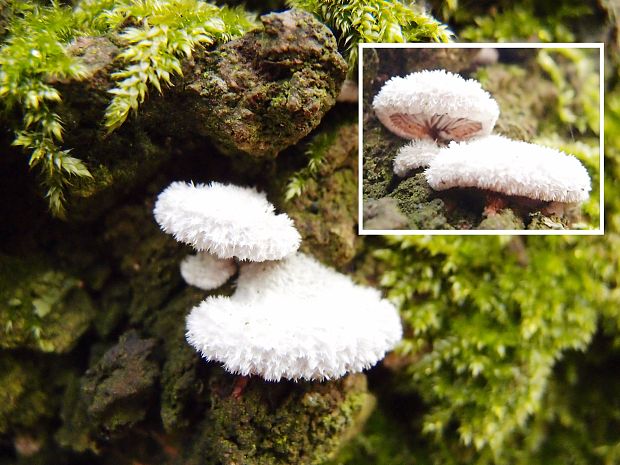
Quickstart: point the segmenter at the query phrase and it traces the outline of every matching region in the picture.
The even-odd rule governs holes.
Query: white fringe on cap
[[[382,299],[379,291],[354,284],[351,279],[321,264],[311,257],[298,253],[278,262],[252,263],[242,265],[236,293],[232,297],[212,296],[193,309],[187,319],[186,339],[209,361],[220,361],[228,372],[244,375],[259,375],[267,380],[293,379],[320,380],[338,378],[349,372],[359,372],[377,363],[402,338],[402,328],[397,310],[389,301]]]
[[[254,188],[242,187],[214,182],[210,184],[195,184],[180,182],[174,182],[159,195],[154,210],[155,219],[166,233],[172,234],[177,240],[191,245],[199,251],[207,251],[222,259],[236,257],[242,260],[259,261],[280,259],[295,252],[299,247],[301,239],[291,219],[285,214],[276,215],[272,204],[268,202],[264,193],[260,193]]]
[[[414,140],[400,148],[394,160],[394,173],[403,178],[411,170],[423,167],[427,167],[439,152],[440,148],[434,141],[424,139],[422,140]]]
[[[460,143],[454,142],[442,149],[425,172],[426,179],[431,187],[436,190],[443,190],[455,187],[473,187],[490,190],[508,195],[522,196],[538,200],[571,203],[582,202],[588,199],[591,188],[591,182],[587,170],[577,158],[555,149],[520,141],[515,141],[502,136],[494,135]]]
[[[228,281],[235,273],[237,268],[233,259],[220,259],[206,252],[199,252],[195,255],[188,256],[180,263],[180,271],[183,278],[188,284],[192,285],[204,290],[212,290],[218,288]]]
[[[410,139],[429,138],[429,134],[413,136],[410,131],[403,129],[403,119],[406,126],[408,118],[412,124],[419,124],[441,128],[440,137],[444,141],[457,140],[465,140],[475,136],[481,136],[490,134],[499,115],[498,103],[481,86],[479,82],[472,79],[466,80],[459,75],[442,70],[416,72],[403,77],[394,77],[386,82],[374,99],[373,108],[378,118],[389,130],[402,137]],[[477,131],[471,129],[472,123],[479,123],[480,127]]]

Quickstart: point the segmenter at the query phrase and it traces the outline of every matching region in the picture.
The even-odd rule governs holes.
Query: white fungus
[[[417,168],[427,167],[439,152],[440,148],[435,142],[427,139],[414,140],[400,148],[394,160],[394,173],[402,178],[410,171]]]
[[[260,193],[254,188],[242,187],[214,182],[210,184],[197,184],[174,182],[159,195],[154,210],[154,216],[164,231],[173,235],[177,240],[191,245],[199,251],[206,251],[220,258],[229,258],[236,257],[241,260],[262,261],[280,259],[295,252],[299,246],[301,238],[292,221],[286,214],[275,214],[273,205],[268,202],[264,193]]]
[[[349,372],[358,372],[377,363],[402,337],[402,329],[397,310],[389,301],[382,299],[379,291],[354,284],[351,279],[321,264],[311,257],[298,253],[277,262],[251,263],[243,265],[240,272],[237,289],[233,296],[212,296],[193,309],[187,319],[187,339],[208,361],[220,361],[228,372],[244,375],[259,375],[267,380],[293,379],[320,380],[338,378]]]
[[[496,101],[481,87],[480,83],[472,79],[465,80],[461,76],[442,70],[416,72],[403,77],[394,77],[386,82],[374,99],[373,106],[376,115],[387,128],[401,137],[411,139],[421,139],[426,138],[443,142],[455,140],[462,141],[472,137],[490,134],[499,115],[499,108]]]
[[[236,265],[233,259],[221,259],[205,252],[199,252],[195,255],[188,256],[180,263],[180,271],[183,278],[188,284],[192,285],[204,290],[213,290],[223,285],[230,277],[234,275],[237,269]]]
[[[577,158],[555,149],[520,141],[511,140],[502,136],[494,135],[460,143],[453,142],[446,148],[442,148],[425,173],[429,185],[436,190],[443,190],[455,187],[472,187],[489,190],[509,195],[522,196],[539,200],[571,203],[582,202],[588,199],[591,186],[590,178],[586,169]]]

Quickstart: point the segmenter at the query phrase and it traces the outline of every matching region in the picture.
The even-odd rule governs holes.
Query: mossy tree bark
[[[359,245],[355,237],[357,127],[354,106],[336,107],[317,131],[334,133],[320,172],[321,182],[311,179],[303,196],[286,202],[284,192],[289,176],[306,165],[305,138],[332,107],[347,69],[330,31],[309,14],[292,11],[262,17],[263,27],[216,49],[201,51],[184,64],[184,76],[160,96],[152,92],[140,112],[109,136],[102,132],[101,121],[113,84],[109,75],[117,68],[118,37],[81,38],[71,48],[90,68],[89,80],[58,83],[64,98],[59,111],[67,127],[64,144],[87,163],[95,179],[70,186],[67,222],[51,218],[19,153],[10,147],[10,135],[4,133],[0,142],[9,153],[1,159],[3,240],[0,252],[0,363],[1,367],[0,456],[26,463],[76,463],[154,463],[249,464],[320,463],[334,455],[342,442],[361,426],[375,402],[361,373],[335,381],[267,383],[253,376],[243,391],[234,390],[239,380],[214,364],[207,364],[184,340],[184,318],[207,294],[183,283],[178,270],[179,261],[191,251],[160,231],[151,216],[155,196],[173,180],[217,181],[256,186],[296,221],[304,240],[304,249],[332,266],[349,267]],[[233,293],[232,285],[218,292]]]

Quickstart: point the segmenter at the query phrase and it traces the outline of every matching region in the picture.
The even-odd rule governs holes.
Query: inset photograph
[[[360,52],[360,77],[362,100],[360,115],[360,234],[603,234],[602,141],[602,44],[408,44],[404,45],[362,44]]]

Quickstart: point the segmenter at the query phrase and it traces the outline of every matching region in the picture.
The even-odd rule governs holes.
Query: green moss
[[[512,209],[508,208],[502,210],[496,214],[489,216],[480,222],[477,229],[486,230],[515,230],[524,229],[524,224],[521,218],[518,217]]]
[[[559,138],[569,140],[596,137],[599,132],[599,90],[598,49],[544,49],[537,51],[520,51],[519,64],[508,65],[500,63],[480,69],[474,75],[493,96],[498,102],[501,112],[495,129],[502,134],[518,139],[529,141],[541,137]]]
[[[557,124],[553,125],[552,130],[558,134],[573,137],[575,132],[584,135],[599,135],[600,123],[600,90],[599,49],[565,49],[559,48],[538,51],[536,60],[540,67],[553,82],[556,94],[555,103],[555,112],[557,116]],[[550,123],[555,123],[551,119]]]
[[[418,173],[402,180],[390,195],[392,197],[398,200],[399,206],[404,213],[409,214],[413,213],[415,210],[415,205],[430,200],[434,191],[428,185],[423,173]]]
[[[76,182],[87,183],[92,174],[85,164],[61,146],[64,134],[64,123],[59,114],[58,108],[61,98],[57,83],[91,79],[98,70],[89,59],[93,54],[79,51],[79,43],[95,43],[82,37],[118,33],[116,40],[124,45],[118,56],[128,64],[126,68],[111,74],[117,85],[108,92],[113,96],[105,115],[105,125],[110,132],[124,122],[130,111],[135,111],[144,100],[150,84],[161,92],[163,83],[170,85],[172,76],[181,74],[181,58],[191,58],[194,48],[238,36],[254,25],[252,18],[239,9],[233,10],[194,0],[176,0],[132,2],[121,0],[82,0],[73,9],[54,2],[49,7],[21,2],[19,7],[2,9],[2,13],[11,15],[8,38],[0,49],[0,94],[3,109],[18,108],[22,114],[23,124],[16,132],[15,145],[21,146],[30,153],[29,166],[38,168],[52,214],[65,217],[66,188]]]
[[[142,206],[127,206],[109,215],[108,220],[109,227],[106,231],[106,242],[112,245],[110,252],[120,261],[120,271],[128,283],[131,294],[130,301],[127,311],[133,323],[149,318],[154,311],[158,309],[181,283],[179,264],[180,259],[189,252],[189,248],[185,249],[170,236],[162,233],[153,220],[150,211]]]
[[[601,309],[613,304],[607,300],[611,297],[600,277],[605,253],[597,247],[584,251],[584,245],[572,238],[528,238],[527,242],[508,238],[412,238],[388,240],[392,247],[376,253],[387,265],[381,281],[392,299],[400,304],[408,328],[401,350],[404,356],[412,355],[417,362],[407,366],[411,384],[430,407],[424,419],[423,431],[434,439],[435,446],[452,437],[477,453],[502,463],[503,454],[511,450],[511,440],[527,427],[529,419],[542,412],[542,399],[556,363],[569,350],[585,351],[596,330]]]
[[[617,432],[619,427],[620,403],[612,393],[618,388],[618,380],[607,377],[619,361],[617,347],[613,347],[609,338],[600,336],[594,343],[588,354],[570,354],[567,358],[556,370],[554,380],[550,383],[541,414],[530,426],[521,439],[522,443],[531,450],[531,457],[528,462],[533,465],[558,465],[568,463],[588,465],[617,463],[619,456]],[[525,462],[516,452],[513,461]]]
[[[462,38],[472,42],[512,42],[516,41],[549,42],[575,42],[575,36],[569,24],[575,24],[579,21],[589,20],[595,13],[593,6],[577,1],[566,1],[561,5],[552,5],[532,0],[528,0],[517,4],[508,3],[475,18],[472,24],[464,28],[459,34]]]
[[[562,219],[557,217],[557,215],[547,216],[539,212],[530,215],[530,222],[528,225],[528,230],[563,230],[568,229],[562,220]]]
[[[84,79],[86,75],[83,66],[66,52],[65,45],[80,32],[70,9],[56,5],[44,7],[35,4],[12,21],[8,38],[0,50],[0,101],[4,109],[20,108],[23,114],[23,125],[17,132],[13,144],[21,146],[30,153],[29,166],[37,168],[42,177],[52,211],[62,216],[64,212],[64,187],[76,178],[90,176],[88,169],[80,160],[70,155],[68,150],[63,150],[58,146],[63,137],[63,124],[53,107],[61,100],[60,92],[48,81],[56,79]]]
[[[349,375],[341,380],[321,383],[293,382],[268,383],[257,378],[251,378],[240,396],[232,396],[233,385],[236,378],[220,372],[211,379],[211,409],[203,425],[203,429],[185,463],[192,464],[202,463],[228,465],[236,463],[268,465],[296,463],[302,465],[321,464],[334,455],[344,440],[362,424],[368,414],[368,408],[375,402],[366,390],[366,378],[362,375]]]
[[[127,303],[130,298],[130,286],[126,283],[115,283],[109,285],[104,288],[101,297],[101,306],[105,311],[98,312],[93,322],[94,327],[100,337],[105,338],[111,335],[126,315],[127,309]]]
[[[18,358],[4,351],[0,356],[0,407],[0,435],[25,429],[33,430],[40,424],[42,418],[49,417],[51,413],[49,407],[51,402],[43,388],[37,367],[30,361]]]
[[[72,349],[82,334],[86,331],[95,315],[95,311],[90,298],[84,290],[82,281],[62,271],[51,268],[40,258],[20,259],[3,256],[0,259],[0,340],[1,348],[14,348],[23,347],[48,352],[66,352]]]
[[[160,415],[165,430],[171,432],[187,429],[197,417],[204,412],[209,399],[205,393],[206,385],[206,379],[202,373],[208,369],[208,365],[185,339],[185,326],[178,323],[184,321],[191,308],[199,304],[205,297],[205,292],[189,286],[179,295],[173,299],[152,318],[149,325],[150,331],[154,336],[161,340],[165,353],[161,376],[161,402]]]
[[[392,166],[394,158],[398,149],[404,144],[404,140],[394,135],[385,129],[376,119],[366,124],[364,122],[363,137],[363,194],[364,198],[375,199],[381,198],[389,194],[389,188],[394,175]]]
[[[352,259],[356,251],[356,225],[357,211],[356,207],[357,189],[357,124],[341,123],[334,128],[327,127],[315,137],[324,137],[320,134],[327,134],[327,139],[333,142],[324,147],[324,162],[318,170],[317,177],[306,181],[303,195],[295,197],[284,203],[287,212],[293,220],[303,239],[301,249],[332,265],[343,266]]]
[[[357,56],[357,44],[363,42],[392,43],[417,42],[450,42],[453,34],[443,25],[420,9],[411,4],[399,1],[373,0],[359,0],[353,1],[289,0],[288,4],[294,7],[303,9],[313,13],[333,30],[338,39],[341,51],[348,60],[350,77],[356,76]]]
[[[88,371],[82,385],[82,391],[85,396],[90,398],[87,410],[90,419],[97,423],[108,433],[112,434],[144,418],[144,408],[148,403],[148,391],[152,388],[159,371],[157,365],[148,359],[154,346],[154,342],[149,340],[141,340],[132,334],[125,334],[120,340],[118,345],[106,352],[98,364]]]
[[[131,331],[124,334],[116,345],[109,349],[85,374],[79,381],[75,380],[69,385],[65,398],[62,415],[64,421],[62,429],[57,433],[58,441],[63,445],[77,451],[97,450],[99,441],[118,437],[144,418],[154,396],[155,383],[159,375],[159,366],[151,359],[155,341],[150,339],[140,339],[135,332]]]
[[[308,164],[302,169],[294,173],[290,179],[286,188],[285,199],[287,201],[302,194],[310,180],[316,180],[321,170],[322,165],[326,163],[327,154],[334,144],[338,135],[339,128],[337,126],[334,130],[321,132],[314,136],[308,144],[304,154],[308,159]]]
[[[408,465],[419,462],[420,458],[411,448],[412,439],[402,427],[386,415],[379,407],[371,415],[363,431],[342,449],[334,460],[330,461],[325,465]]]
[[[73,221],[91,221],[99,216],[139,183],[143,183],[154,175],[172,157],[170,147],[155,142],[144,128],[135,125],[121,135],[102,141],[87,130],[86,132],[77,131],[67,136],[67,142],[72,144],[79,151],[86,154],[85,159],[91,167],[92,178],[87,182],[76,182],[66,188],[67,206],[67,217]],[[84,144],[93,144],[93,135],[95,139],[95,145],[88,147]]]
[[[496,124],[496,131],[501,134],[519,140],[530,141],[541,132],[542,121],[549,116],[548,108],[555,105],[555,99],[556,91],[553,85],[541,75],[540,69],[534,69],[517,65],[500,63],[482,68],[474,74],[475,79],[479,80],[483,86],[497,101],[500,108],[500,115]]]
[[[105,126],[109,132],[117,128],[124,122],[131,111],[137,111],[138,107],[145,99],[148,85],[153,85],[161,94],[163,85],[172,85],[171,77],[182,74],[181,58],[191,59],[194,49],[201,45],[210,45],[217,41],[225,41],[240,35],[255,26],[253,18],[239,10],[230,11],[205,2],[190,0],[178,0],[160,1],[146,0],[139,3],[128,1],[120,1],[104,15],[106,23],[113,29],[125,28],[119,37],[128,45],[118,57],[127,63],[126,69],[115,72],[112,76],[116,81],[116,87],[109,92],[114,96],[105,113]]]
[[[81,402],[81,381],[79,376],[73,376],[67,382],[62,401],[62,405],[60,416],[62,423],[62,427],[55,433],[55,441],[63,447],[79,452],[83,452],[88,450],[97,451],[98,447],[95,439],[91,437],[91,425],[84,410],[84,406]]]

